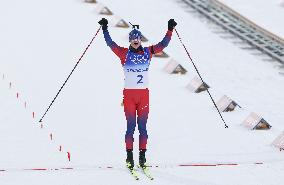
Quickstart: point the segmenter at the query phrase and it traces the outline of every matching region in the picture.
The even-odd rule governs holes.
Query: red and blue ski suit
[[[103,32],[106,43],[119,58],[123,67],[125,78],[125,84],[123,92],[124,98],[123,100],[125,116],[127,121],[127,128],[125,136],[126,149],[133,149],[133,144],[134,140],[133,135],[135,130],[136,124],[136,116],[139,133],[139,150],[146,149],[148,136],[146,126],[149,110],[149,101],[148,78],[148,72],[151,59],[153,54],[161,53],[165,47],[167,47],[171,39],[172,31],[168,30],[162,41],[157,44],[147,47],[141,47],[137,49],[131,48],[133,47],[126,48],[118,46],[111,38],[108,30],[104,30]]]

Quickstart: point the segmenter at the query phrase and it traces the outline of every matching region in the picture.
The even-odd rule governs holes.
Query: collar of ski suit
[[[130,44],[129,49],[130,51],[136,53],[142,52],[143,54],[144,51],[142,46],[140,45],[137,49],[133,48]]]

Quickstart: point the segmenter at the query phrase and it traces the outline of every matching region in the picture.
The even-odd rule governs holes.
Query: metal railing
[[[251,45],[262,52],[268,55],[272,58],[284,64],[284,40],[278,36],[262,28],[229,7],[217,0],[182,0],[185,4],[189,5],[194,9],[231,33],[244,40]]]

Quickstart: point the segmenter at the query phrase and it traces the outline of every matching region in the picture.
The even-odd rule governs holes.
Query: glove
[[[174,28],[177,24],[174,19],[170,19],[168,22],[168,30],[173,31]]]
[[[104,18],[102,18],[98,23],[101,25],[103,30],[107,30],[108,28],[107,24],[108,26],[108,20]]]

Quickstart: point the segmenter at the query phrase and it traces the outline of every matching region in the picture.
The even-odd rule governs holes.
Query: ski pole
[[[177,31],[178,30],[174,29],[179,39],[179,40],[183,46],[187,54],[195,69],[202,82],[205,83],[203,80],[203,79],[200,74],[197,68],[186,47],[183,43],[180,36]],[[222,120],[225,125],[225,128],[229,128],[228,127],[219,110],[216,104],[209,91],[207,87],[206,90],[210,97],[212,101],[220,116]]]
[[[39,122],[42,122],[43,119],[51,107],[58,96],[65,85],[76,68],[83,57],[90,46],[93,42],[95,38],[99,32],[101,28],[101,26],[100,26],[95,35],[92,39],[88,46],[86,48],[81,56],[74,67],[69,75],[61,87],[47,109],[41,118]]]

